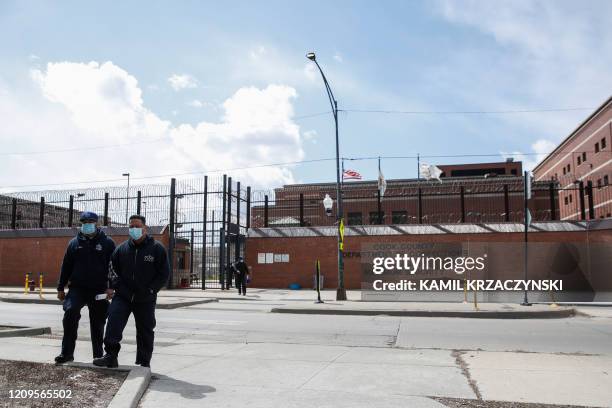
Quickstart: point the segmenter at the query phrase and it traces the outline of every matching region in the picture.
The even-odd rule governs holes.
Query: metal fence
[[[381,195],[375,182],[345,183],[342,189],[343,205],[343,216],[347,225],[359,225],[382,224],[390,225],[407,224],[480,223],[489,222],[522,222],[524,218],[524,190],[522,178],[518,177],[483,180],[456,180],[439,182],[411,181],[389,182],[385,194]],[[336,221],[337,204],[335,184],[317,184],[315,185],[287,186],[280,189],[254,192],[252,200],[252,227],[276,227],[333,225]],[[532,193],[528,206],[533,221],[578,220],[609,217],[612,210],[612,193],[608,184],[594,185],[591,181],[585,182],[581,181],[564,188],[555,182],[534,182],[531,186]],[[322,201],[327,193],[335,201],[332,213],[326,215]]]
[[[226,176],[206,177],[178,180],[173,179],[167,184],[153,184],[137,186],[77,189],[11,193],[0,195],[0,229],[62,228],[79,225],[80,214],[84,211],[94,211],[101,217],[100,224],[104,226],[127,227],[129,215],[140,214],[146,217],[148,226],[162,226],[167,237],[167,243],[172,263],[171,287],[187,287],[216,288],[228,286],[227,266],[244,252],[244,237],[249,225],[249,206],[250,187],[246,187]]]

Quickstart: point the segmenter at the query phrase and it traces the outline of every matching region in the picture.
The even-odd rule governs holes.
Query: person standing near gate
[[[98,216],[92,212],[83,212],[80,217],[81,227],[79,233],[68,244],[63,260],[57,288],[57,297],[63,304],[64,315],[63,320],[63,335],[61,352],[55,359],[56,364],[62,364],[74,360],[74,355],[81,309],[87,304],[89,314],[91,340],[94,359],[102,356],[103,352],[102,346],[108,303],[108,298],[96,299],[97,295],[105,294],[108,287],[108,269],[111,256],[115,248],[115,243],[97,226]],[[68,294],[64,293],[67,284],[69,288]]]
[[[235,282],[238,289],[238,293],[244,296],[246,295],[246,291],[247,277],[249,273],[248,267],[241,256],[238,260],[234,266],[235,270],[237,271],[236,276]]]
[[[166,285],[169,275],[169,266],[167,252],[163,245],[147,234],[145,217],[138,215],[132,215],[129,220],[129,231],[130,239],[118,246],[112,255],[110,272],[111,284],[109,294],[113,299],[108,312],[108,322],[104,338],[104,343],[106,354],[102,357],[94,360],[94,365],[108,367],[117,367],[122,335],[130,314],[133,313],[136,327],[136,335],[137,351],[135,364],[145,367],[149,367],[154,345],[155,309],[158,291]]]

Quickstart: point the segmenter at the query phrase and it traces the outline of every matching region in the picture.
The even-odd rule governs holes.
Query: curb
[[[30,299],[16,298],[6,298],[0,297],[0,301],[9,303],[32,304],[47,304],[60,305],[63,303],[56,299],[46,299],[34,298]],[[205,299],[190,301],[172,303],[164,304],[156,303],[156,309],[173,309],[195,305],[205,303],[218,302],[218,299],[214,298],[209,299]]]
[[[14,329],[6,330],[0,330],[0,338],[9,337],[17,337],[32,336],[46,334],[51,334],[51,327],[14,327]],[[4,326],[7,327],[12,327],[10,326]]]
[[[150,368],[138,366],[120,366],[116,368],[108,368],[98,367],[92,364],[73,362],[65,365],[74,367],[99,369],[104,370],[127,371],[130,372],[121,386],[110,402],[107,408],[136,408],[138,405],[151,380],[151,373]]]
[[[1,301],[9,303],[15,303],[38,304],[50,304],[61,305],[61,302],[57,299],[47,299],[33,298],[29,299],[19,298],[7,298],[1,297],[0,300]]]
[[[329,315],[349,315],[374,316],[381,315],[411,317],[430,317],[463,318],[504,319],[539,319],[564,318],[576,316],[576,312],[573,308],[557,310],[527,311],[510,311],[506,312],[494,311],[441,311],[419,310],[369,310],[347,309],[333,309],[279,308],[272,308],[270,313],[306,314]]]
[[[207,303],[218,302],[218,299],[214,298],[216,299],[207,299],[192,301],[181,302],[166,304],[159,304],[159,302],[156,306],[156,309],[173,309],[185,307],[194,305]]]

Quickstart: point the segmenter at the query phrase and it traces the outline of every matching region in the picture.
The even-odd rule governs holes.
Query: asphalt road
[[[272,305],[263,302],[228,300],[213,305],[207,304],[172,310],[157,310],[156,349],[152,363],[155,378],[141,403],[143,407],[175,405],[178,396],[184,406],[198,406],[204,397],[208,406],[309,406],[319,406],[329,399],[336,401],[331,406],[404,406],[441,407],[428,396],[600,406],[612,406],[612,392],[609,388],[612,372],[612,318],[606,316],[535,320],[512,320],[273,314],[265,311]],[[0,325],[51,326],[53,334],[30,341],[43,345],[50,359],[60,349],[62,309],[58,306],[47,305],[0,303]],[[84,308],[80,328],[76,360],[89,361],[90,355],[87,312]],[[122,364],[131,364],[135,341],[134,323],[129,321],[124,335],[125,353],[119,358]]]

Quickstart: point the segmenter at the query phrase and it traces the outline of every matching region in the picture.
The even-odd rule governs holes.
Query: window
[[[567,172],[566,167],[563,167],[563,175],[566,175]]]
[[[610,185],[609,184],[609,179],[608,175],[604,175],[603,180],[603,182],[604,186]]]
[[[363,225],[362,214],[361,212],[349,212],[347,215],[347,225]]]
[[[379,213],[376,211],[369,213],[369,222],[371,225],[384,224],[384,212],[381,212],[380,215],[380,223],[379,220]]]
[[[586,152],[583,152],[582,155],[582,160],[584,163],[587,159]]]
[[[564,197],[564,204],[567,205],[568,205],[568,196]]]
[[[606,147],[606,139],[605,137],[601,139],[601,149],[607,148]]]
[[[577,159],[577,164],[580,165],[581,163],[581,158],[579,155]]]
[[[571,167],[569,163],[567,166],[567,173],[570,173],[571,171]]]
[[[392,223],[395,224],[403,224],[407,223],[407,211],[392,211]]]
[[[602,179],[597,179],[597,188],[600,189],[602,185]]]
[[[595,143],[595,153],[598,153],[600,151],[599,142]]]
[[[569,197],[569,202],[572,203],[572,198],[573,194],[570,194]]]

